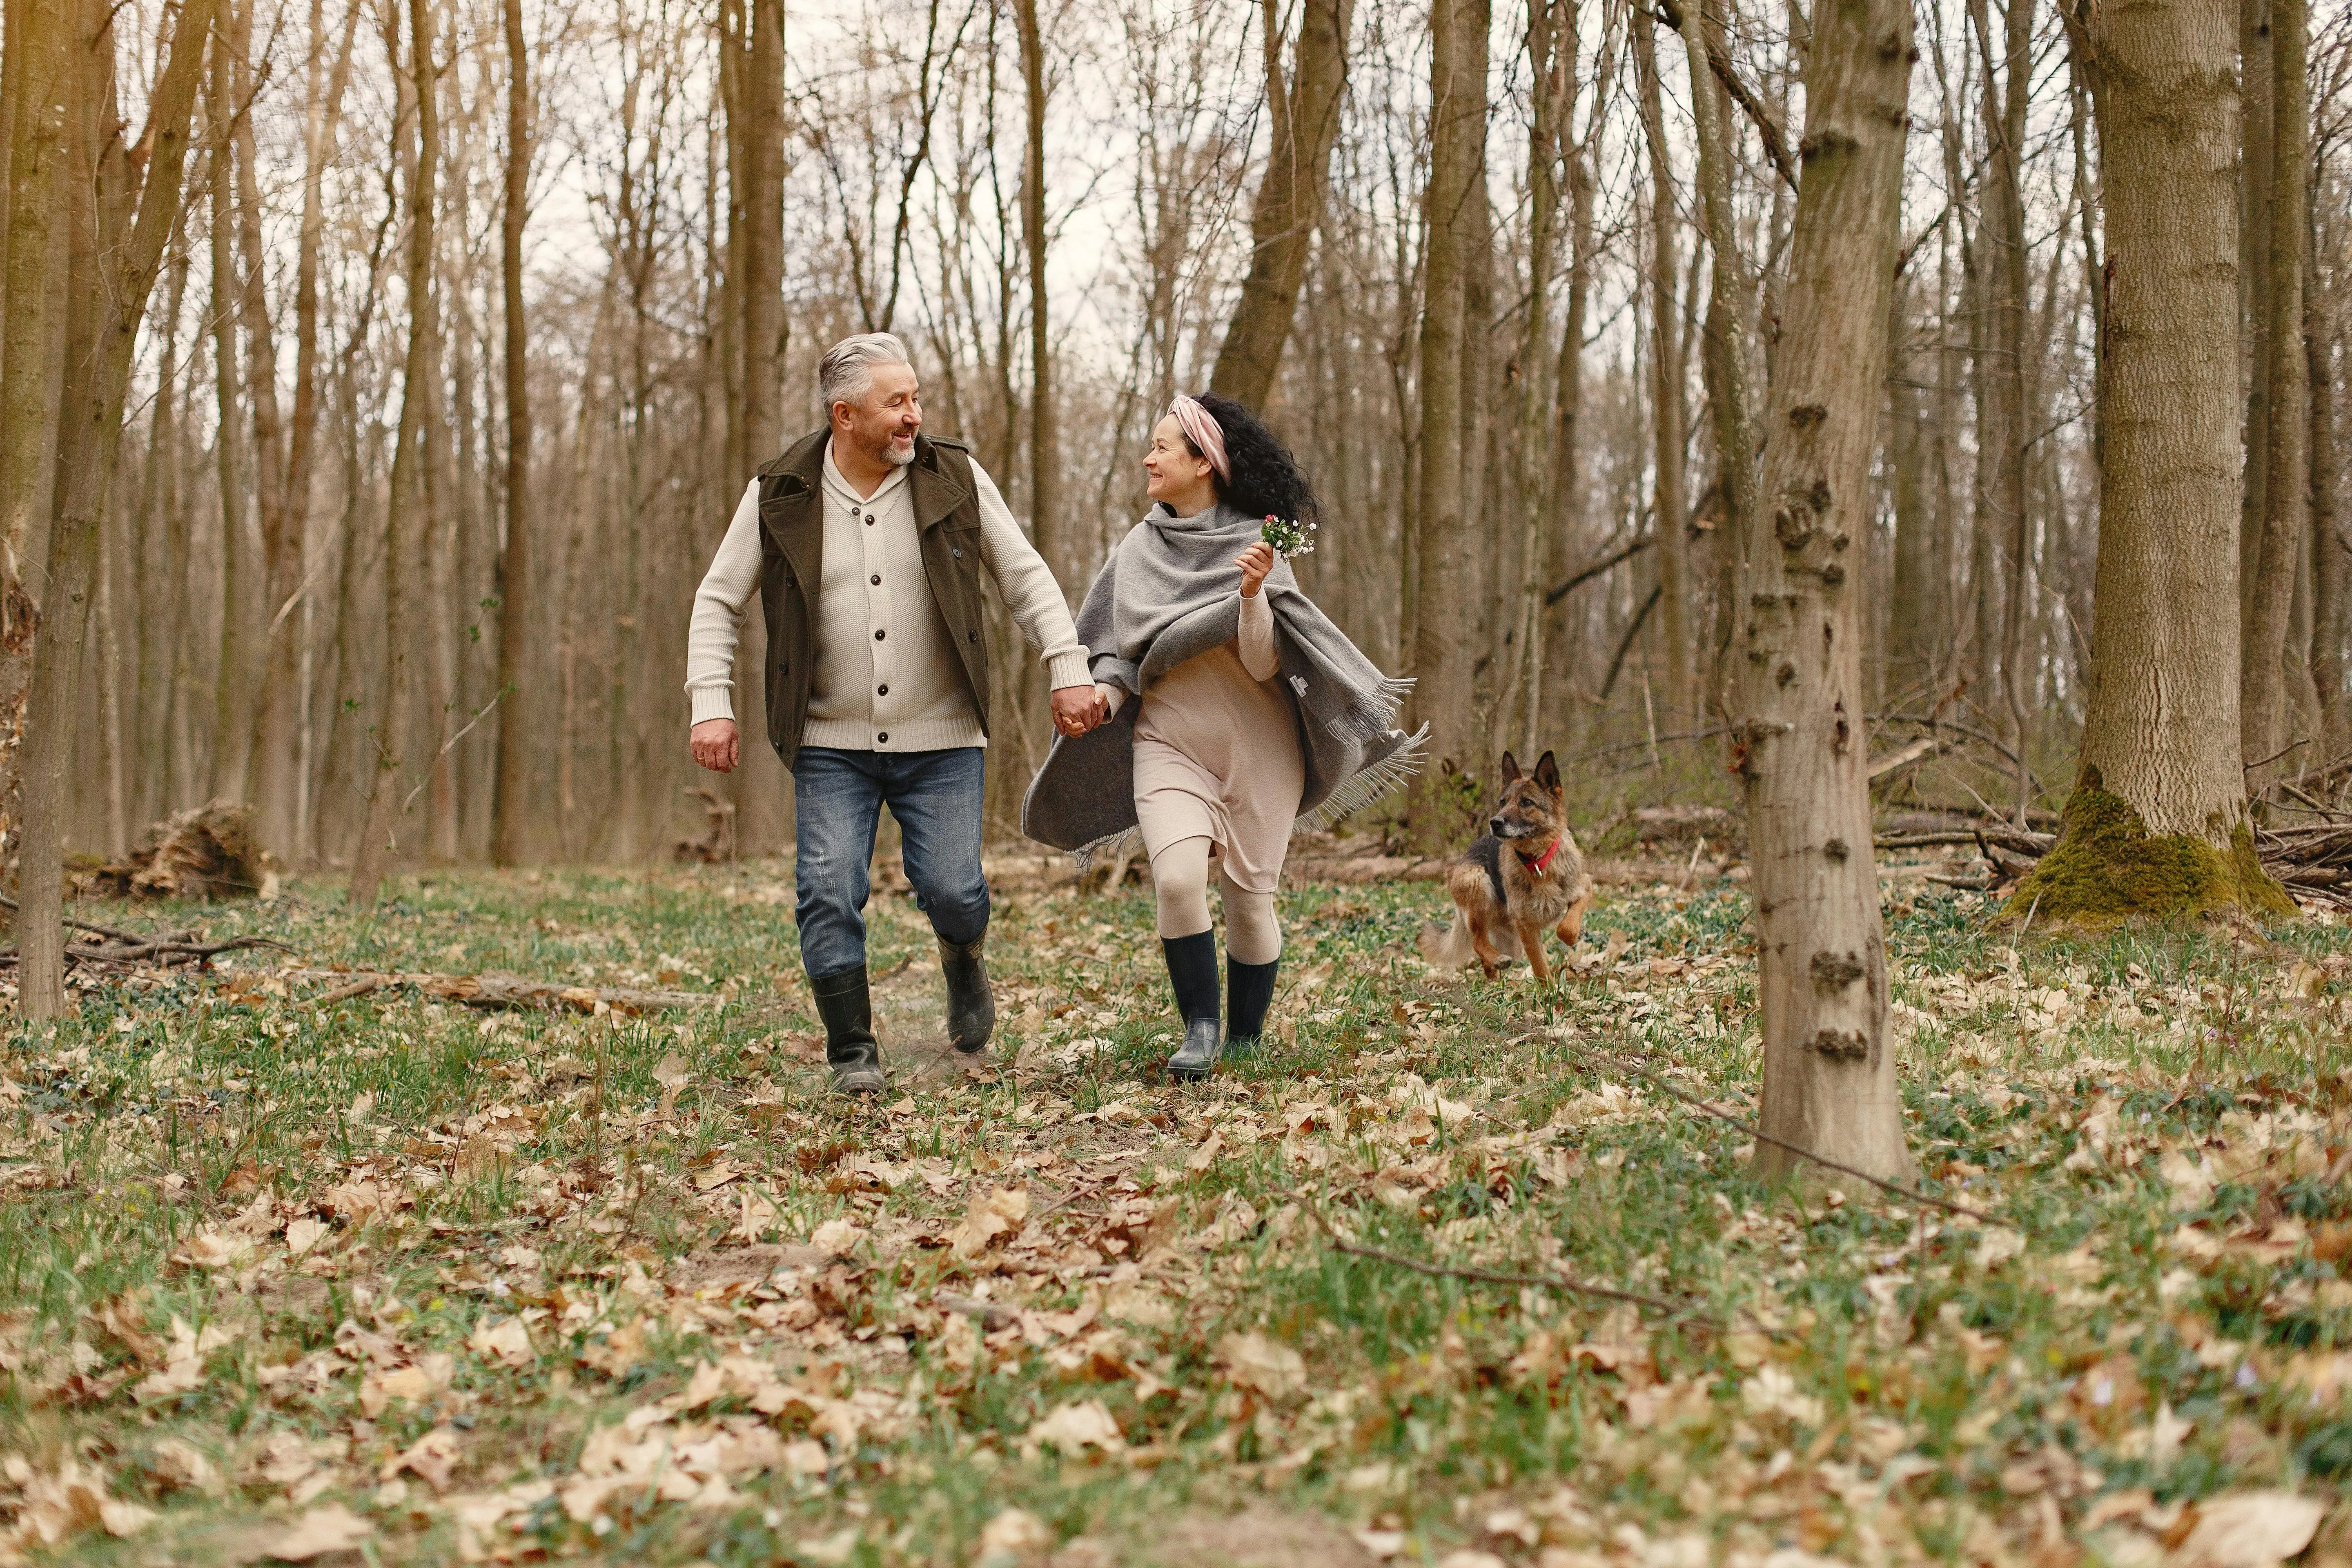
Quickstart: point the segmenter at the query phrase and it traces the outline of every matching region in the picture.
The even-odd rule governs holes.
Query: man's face
[[[914,460],[914,439],[922,421],[918,376],[909,365],[885,362],[871,366],[871,384],[862,400],[836,402],[833,413],[836,435],[874,462],[903,467]]]

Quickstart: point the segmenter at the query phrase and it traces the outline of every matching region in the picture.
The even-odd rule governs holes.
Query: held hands
[[[1236,557],[1234,563],[1242,572],[1241,595],[1245,598],[1256,596],[1263,582],[1275,564],[1276,554],[1272,546],[1261,541],[1251,544]]]
[[[1074,738],[1086,734],[1108,718],[1108,705],[1100,694],[1100,688],[1092,686],[1074,686],[1055,689],[1052,693],[1052,705],[1055,730],[1062,735]]]
[[[735,721],[730,717],[704,721],[692,726],[689,738],[691,752],[695,761],[704,769],[722,773],[733,772],[740,761],[740,733]]]

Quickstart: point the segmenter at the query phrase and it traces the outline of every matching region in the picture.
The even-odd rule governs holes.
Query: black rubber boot
[[[1235,1056],[1253,1050],[1260,1044],[1264,1023],[1274,993],[1280,959],[1256,965],[1227,957],[1228,1027],[1225,1051]]]
[[[878,1044],[871,1027],[871,1009],[866,968],[862,965],[811,981],[812,993],[826,1034],[826,1058],[836,1090],[845,1094],[876,1094],[886,1087]]]
[[[1171,1078],[1183,1082],[1205,1079],[1214,1067],[1222,1047],[1220,984],[1215,939],[1213,931],[1174,939],[1162,939],[1163,951],[1178,1007],[1186,1023],[1183,1042],[1167,1064]]]
[[[984,1049],[992,1033],[995,1013],[993,999],[982,955],[984,935],[961,945],[940,939],[938,944],[947,988],[947,1029],[952,1048],[965,1056],[976,1056]]]

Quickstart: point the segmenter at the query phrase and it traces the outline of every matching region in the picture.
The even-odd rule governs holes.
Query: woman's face
[[[1212,464],[1192,452],[1176,418],[1171,415],[1163,416],[1154,428],[1152,443],[1142,461],[1148,475],[1148,493],[1152,500],[1167,505],[1180,516],[1192,516],[1215,501]]]

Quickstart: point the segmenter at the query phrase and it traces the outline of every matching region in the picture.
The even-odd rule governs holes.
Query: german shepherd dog
[[[1450,929],[1425,928],[1420,944],[1423,956],[1435,964],[1459,968],[1475,960],[1490,980],[1505,963],[1524,953],[1538,984],[1549,984],[1551,974],[1541,939],[1547,926],[1566,944],[1576,945],[1595,887],[1564,819],[1562,785],[1554,755],[1547,750],[1530,774],[1523,774],[1514,756],[1507,752],[1501,760],[1503,790],[1486,832],[1448,867],[1445,880],[1455,909]]]

